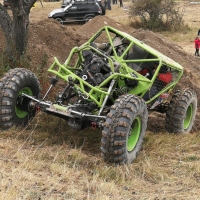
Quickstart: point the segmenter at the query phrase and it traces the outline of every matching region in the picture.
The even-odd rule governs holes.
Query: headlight
[[[53,13],[51,13],[53,12],[49,13],[48,18],[49,18],[53,17]]]

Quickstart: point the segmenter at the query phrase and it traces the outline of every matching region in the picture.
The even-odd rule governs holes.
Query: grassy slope
[[[182,135],[167,135],[167,133],[157,133],[147,132],[143,145],[143,147],[134,163],[128,166],[114,166],[104,163],[101,158],[99,149],[101,136],[99,130],[86,129],[80,132],[70,131],[65,122],[59,119],[50,124],[50,122],[54,119],[44,114],[39,114],[30,124],[25,130],[16,130],[14,127],[12,130],[1,132],[0,148],[1,156],[0,160],[1,170],[1,177],[0,196],[4,199],[96,199],[153,199],[157,198],[178,199],[198,199],[199,193],[200,169],[199,158],[200,152],[199,147],[200,139],[198,134]],[[48,122],[40,125],[41,121]]]
[[[100,147],[101,131],[88,129],[78,132],[74,131],[70,131],[66,124],[63,120],[53,118],[44,114],[39,114],[30,124],[26,129],[20,130],[14,128],[8,131],[1,131],[0,136],[0,195],[0,199],[80,199],[78,200],[87,199],[101,200],[108,199],[170,199],[199,199],[200,190],[199,186],[200,178],[200,155],[199,151],[200,138],[198,133],[186,135],[169,135],[166,133],[157,133],[147,132],[143,146],[138,157],[132,165],[126,166],[114,166],[104,163],[101,158],[100,151]],[[189,48],[190,41],[197,27],[195,22],[192,32],[187,35],[181,34],[182,40],[178,42],[184,41]],[[107,13],[112,17],[116,16],[114,12]]]
[[[50,117],[45,114],[39,114],[30,124],[25,130],[16,130],[14,127],[12,130],[1,132],[0,149],[1,156],[0,160],[1,172],[1,177],[0,196],[4,199],[96,199],[153,199],[157,198],[178,199],[198,199],[199,193],[200,169],[199,158],[200,152],[199,147],[200,139],[198,134],[182,135],[167,135],[167,133],[157,133],[147,132],[142,149],[138,157],[132,165],[126,166],[114,166],[104,163],[101,158],[99,149],[101,136],[99,130],[86,129],[80,132],[70,131],[63,120],[58,119],[51,123],[54,118]],[[43,121],[48,122],[44,124],[39,123]]]

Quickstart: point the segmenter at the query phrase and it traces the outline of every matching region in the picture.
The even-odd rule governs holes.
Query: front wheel
[[[63,22],[64,22],[62,18],[56,18],[56,19],[59,23],[63,24]]]
[[[184,91],[178,90],[174,93],[170,102],[166,115],[165,126],[166,130],[170,133],[189,133],[191,130],[193,126],[195,120],[197,109],[197,97],[195,93],[189,89],[185,89]]]
[[[127,163],[128,164],[133,162],[137,155],[142,145],[143,139],[146,131],[147,125],[148,114],[147,107],[144,100],[139,97],[127,94],[120,97],[116,100],[114,104],[111,108],[109,113],[108,113],[104,128],[102,132],[101,147],[103,157],[105,161],[109,162],[113,162],[117,164]]]
[[[21,68],[15,68],[6,73],[4,77],[0,80],[0,90],[1,88],[0,95],[0,127],[6,129],[12,127],[13,125],[20,126],[25,126],[31,118],[35,115],[35,111],[28,112],[28,107],[30,100],[27,98],[21,98],[22,93],[33,96],[38,99],[40,91],[40,86],[39,82],[37,78],[31,71]]]

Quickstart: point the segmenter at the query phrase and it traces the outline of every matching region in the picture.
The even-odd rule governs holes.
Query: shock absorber
[[[43,98],[42,101],[44,100],[51,90],[55,85],[57,83],[58,79],[57,77],[52,77],[51,81],[50,82],[51,84],[49,88]]]
[[[111,91],[112,90],[115,83],[115,80],[113,79],[110,84],[108,91],[108,95],[106,95],[101,108],[98,114],[98,116],[100,116],[105,106]]]

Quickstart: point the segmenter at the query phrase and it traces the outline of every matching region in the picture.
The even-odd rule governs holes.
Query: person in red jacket
[[[199,51],[200,43],[199,36],[197,37],[196,38],[194,41],[196,51],[195,52],[195,56],[199,56]]]
[[[143,96],[143,99],[146,101],[150,99],[154,96],[160,91],[168,84],[172,81],[172,74],[167,66],[162,66],[156,79],[150,90]],[[157,66],[157,63],[154,63],[156,64],[152,67],[153,69],[153,74],[151,71],[150,73],[150,68],[145,68],[138,72],[149,79],[151,79],[155,70],[156,70]]]

